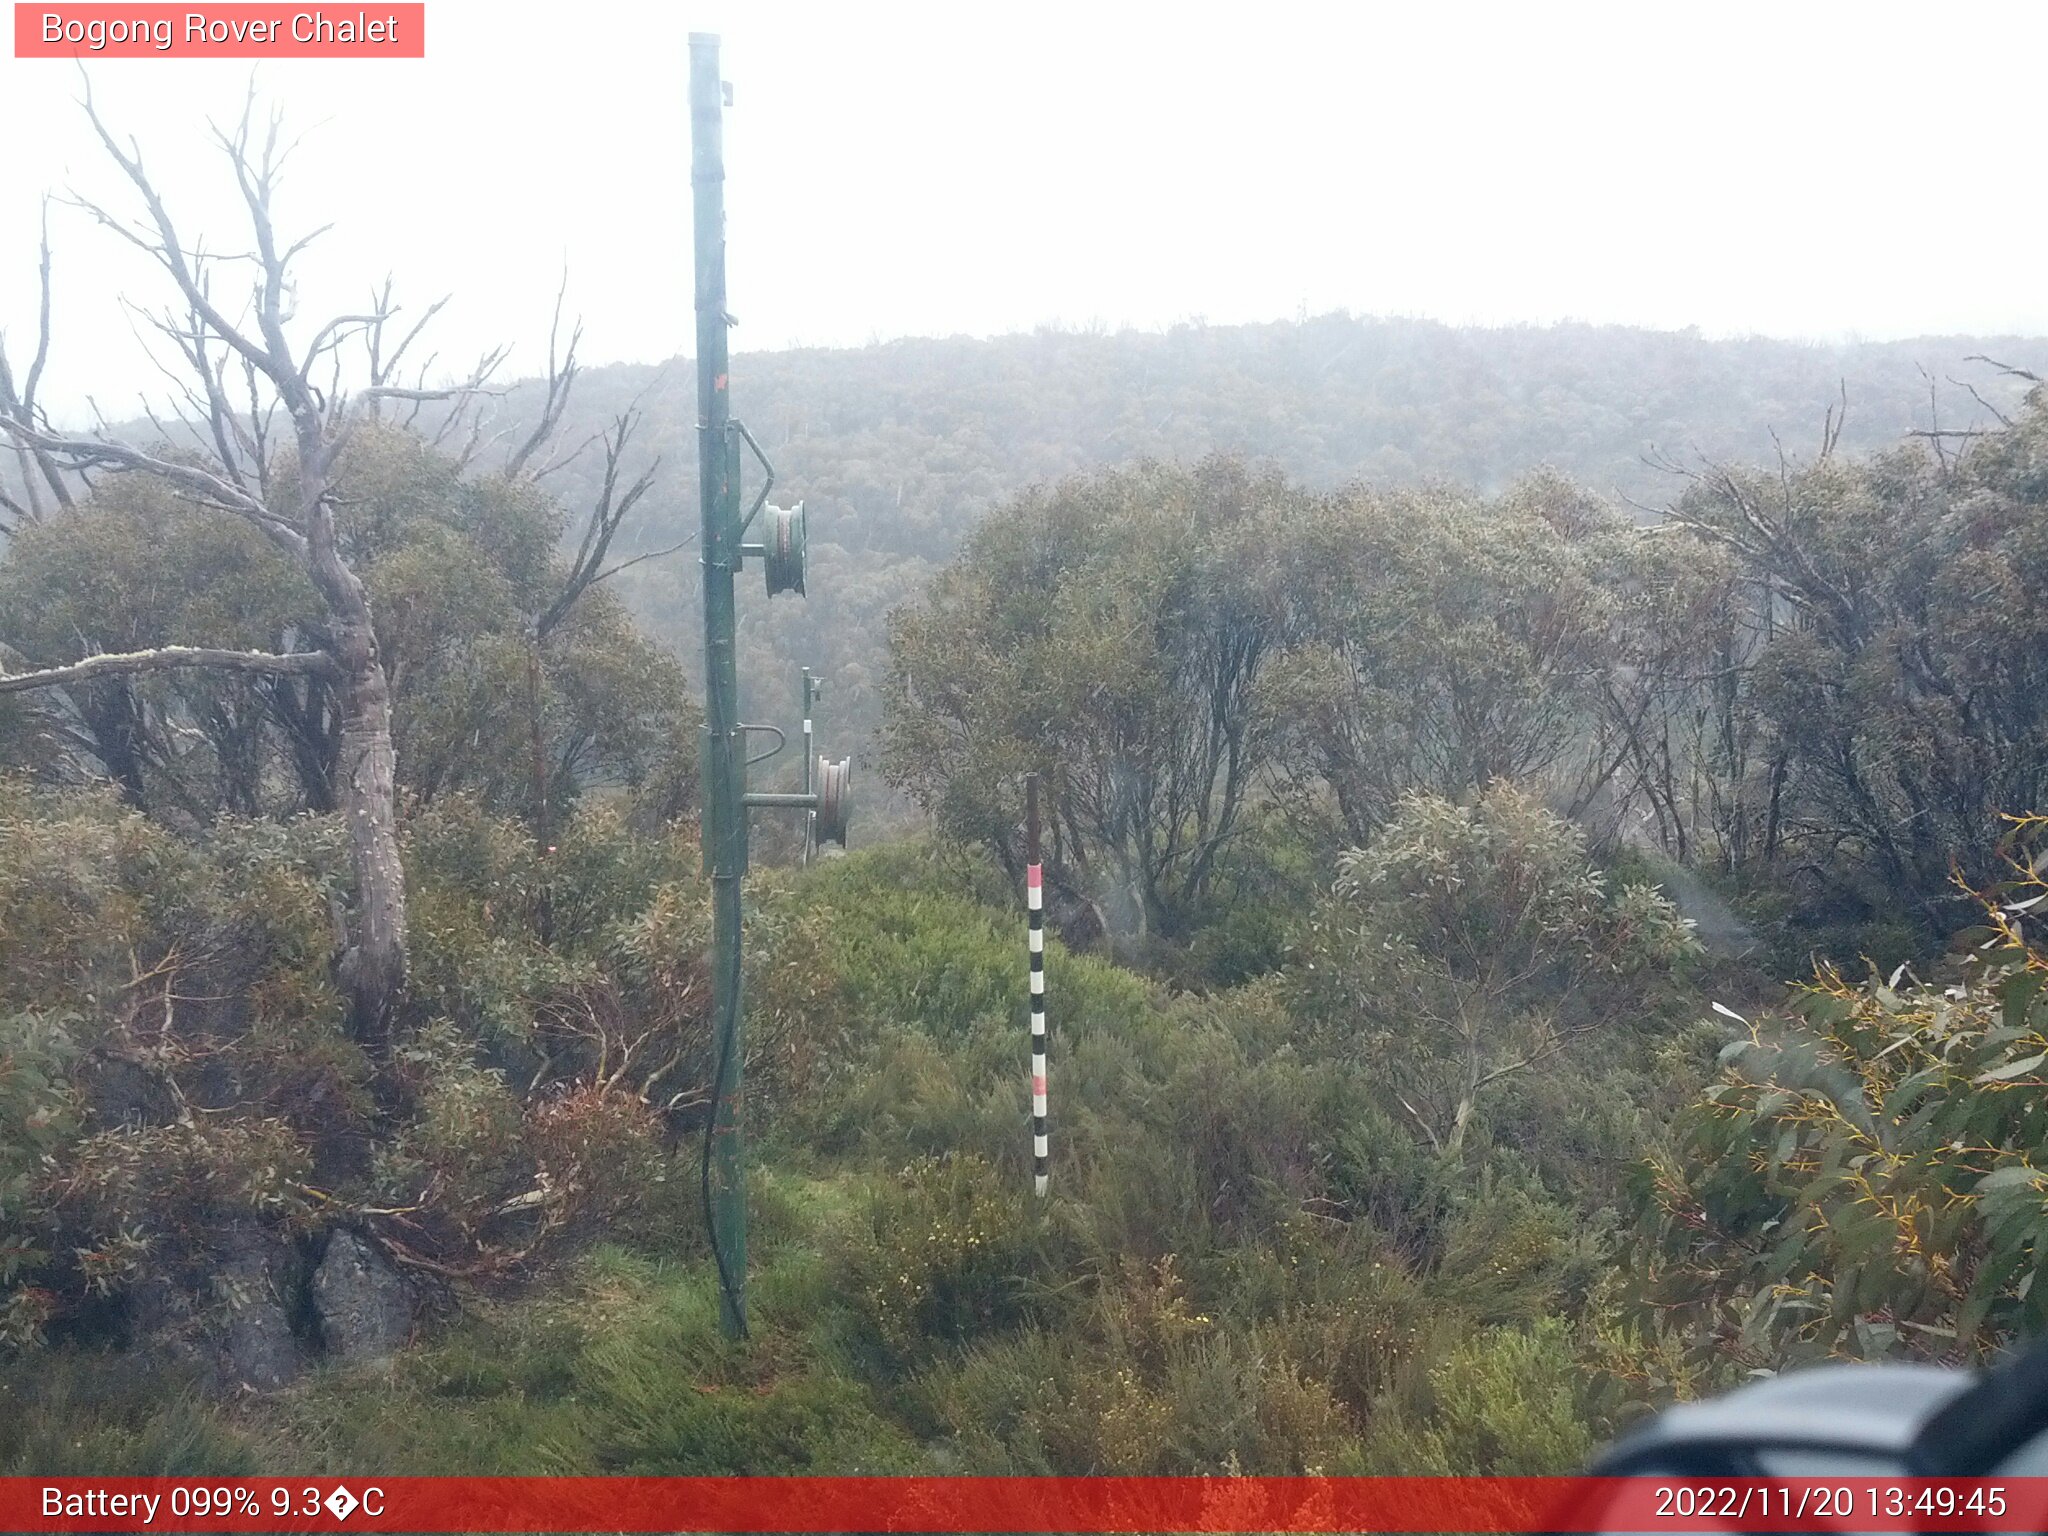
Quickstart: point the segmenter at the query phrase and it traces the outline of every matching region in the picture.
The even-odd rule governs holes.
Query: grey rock
[[[335,1230],[312,1277],[312,1304],[328,1354],[337,1359],[362,1362],[386,1358],[402,1346],[410,1335],[414,1300],[412,1287],[373,1244],[348,1229]]]
[[[224,1386],[267,1391],[286,1385],[300,1374],[306,1364],[304,1347],[293,1331],[287,1299],[291,1293],[295,1263],[290,1248],[279,1236],[257,1229],[242,1229],[229,1234],[210,1285],[218,1312],[217,1332],[220,1370]]]

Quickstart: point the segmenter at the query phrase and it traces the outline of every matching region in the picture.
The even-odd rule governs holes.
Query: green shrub
[[[446,1018],[511,1060],[531,1061],[534,1001],[567,988],[571,970],[539,943],[533,931],[540,883],[531,836],[515,824],[491,817],[471,798],[458,796],[441,799],[407,821],[403,830],[408,888],[408,1008],[415,1019]]]
[[[1187,1474],[1245,1471],[1267,1476],[1318,1475],[1334,1469],[1356,1441],[1355,1427],[1327,1384],[1304,1374],[1267,1333],[1246,1337],[1218,1333],[1173,1358],[1164,1374],[1160,1395],[1171,1407],[1158,1471]]]
[[[868,1212],[840,1255],[848,1293],[880,1339],[904,1357],[915,1358],[944,1343],[955,1343],[1018,1324],[1032,1311],[1026,1282],[1047,1270],[1031,1195],[1015,1180],[1003,1180],[983,1157],[965,1155],[916,1162],[874,1191]]]
[[[54,1210],[78,1238],[91,1245],[79,1250],[95,1290],[106,1291],[139,1273],[141,1256],[151,1248],[180,1254],[205,1243],[207,1236],[252,1220],[289,1220],[309,1213],[304,1181],[311,1169],[301,1142],[290,1126],[279,1120],[223,1117],[100,1132],[82,1138],[71,1150]],[[126,1255],[120,1272],[102,1274],[94,1265]]]
[[[48,1165],[67,1151],[79,1132],[77,1102],[66,1075],[75,1055],[70,1020],[33,1013],[0,1014],[0,1346],[33,1341],[51,1314],[54,1297],[32,1282],[48,1259],[49,1230],[40,1201]]]
[[[630,923],[648,910],[662,887],[680,885],[703,887],[700,853],[693,839],[666,828],[650,833],[635,832],[621,808],[609,801],[586,800],[558,833],[553,850],[537,870],[546,883],[552,922],[551,943],[560,951],[572,954],[601,951],[621,924]]]
[[[1583,1470],[1597,1443],[1579,1402],[1585,1378],[1562,1324],[1552,1319],[1525,1330],[1492,1328],[1457,1341],[1431,1363],[1422,1386],[1405,1399],[1384,1399],[1375,1410],[1367,1467],[1377,1475],[1556,1476]]]
[[[921,1399],[930,1427],[965,1468],[976,1472],[1149,1475],[1243,1472],[1284,1475],[1334,1468],[1354,1449],[1357,1427],[1326,1385],[1289,1358],[1279,1336],[1230,1337],[1207,1315],[1190,1311],[1167,1265],[1130,1271],[1106,1287],[1101,1307],[1076,1319],[1078,1327],[1051,1334],[1033,1329],[978,1344],[956,1362],[940,1365],[921,1377]]]
[[[1431,1273],[1437,1295],[1486,1323],[1513,1324],[1532,1322],[1556,1314],[1566,1303],[1582,1303],[1592,1284],[1608,1269],[1609,1259],[1597,1233],[1575,1221],[1573,1213],[1526,1188],[1496,1177],[1482,1177],[1475,1189],[1456,1198],[1446,1218],[1440,1254]]]
[[[663,1145],[660,1118],[639,1096],[587,1083],[541,1102],[528,1112],[523,1133],[537,1165],[537,1178],[567,1207],[573,1235],[588,1239],[602,1234],[618,1242],[639,1241],[672,1248],[677,1230],[697,1214],[695,1184]]]
[[[0,1006],[86,1011],[117,1004],[121,988],[134,979],[136,957],[149,949],[156,919],[177,908],[203,879],[197,857],[170,835],[119,803],[111,793],[56,793],[37,790],[0,775]]]
[[[899,1026],[881,1028],[863,1047],[861,1072],[843,1074],[828,1093],[819,1094],[813,1117],[806,1117],[804,1143],[817,1152],[829,1155],[857,1155],[865,1160],[901,1162],[987,1142],[987,1128],[954,1054],[920,1031]]]
[[[883,1474],[923,1469],[914,1444],[878,1411],[871,1393],[848,1374],[820,1336],[819,1313],[825,1298],[815,1260],[797,1255],[795,1269],[771,1264],[753,1287],[748,1342],[732,1344],[720,1335],[715,1286],[701,1268],[688,1282],[658,1283],[641,1304],[625,1307],[604,1328],[595,1330],[575,1366],[575,1397],[580,1409],[575,1459],[591,1470],[638,1475],[760,1475],[787,1473]]]
[[[450,1026],[436,1024],[414,1036],[395,1053],[412,1090],[414,1112],[376,1149],[373,1182],[382,1202],[405,1213],[407,1236],[429,1244],[440,1263],[459,1258],[475,1244],[491,1241],[486,1234],[501,1217],[523,1208],[512,1204],[533,1189],[534,1168],[519,1103],[500,1073],[476,1062],[473,1051]]]
[[[1382,1399],[1413,1391],[1434,1361],[1473,1326],[1467,1314],[1446,1307],[1431,1284],[1415,1276],[1397,1259],[1357,1252],[1304,1278],[1296,1265],[1282,1282],[1267,1281],[1286,1298],[1271,1310],[1272,1327],[1287,1356],[1327,1386],[1332,1396],[1363,1423]]]
[[[1342,855],[1332,896],[1317,910],[1290,973],[1290,1001],[1304,1028],[1332,1050],[1354,1051],[1385,1084],[1389,1100],[1436,1152],[1456,1156],[1510,1082],[1575,1050],[1616,1050],[1670,1010],[1676,986],[1699,949],[1673,905],[1647,885],[1612,889],[1590,859],[1582,832],[1509,783],[1497,782],[1470,807],[1422,794],[1407,795],[1370,845]]]
[[[1730,1352],[1747,1367],[1773,1367],[1828,1355],[1982,1360],[2015,1336],[2038,1334],[2048,1316],[2048,1287],[2038,1284],[2048,1252],[2048,1119],[2042,1091],[2048,1084],[2048,948],[2036,930],[2048,883],[2037,850],[2048,820],[2032,816],[2019,821],[2007,850],[2012,878],[1984,899],[1984,924],[1959,936],[1952,962],[1930,981],[1900,969],[1853,984],[1829,967],[1798,992],[1785,1015],[1748,1023],[1721,1054],[1722,1074],[1680,1118],[1674,1147],[1655,1161],[1642,1194],[1653,1243],[1645,1253],[1649,1296],[1688,1320],[1702,1346]]]
[[[1274,906],[1248,902],[1231,907],[1222,916],[1198,929],[1187,946],[1188,969],[1192,977],[1208,987],[1232,987],[1280,969],[1285,960],[1295,925],[1286,912]]]

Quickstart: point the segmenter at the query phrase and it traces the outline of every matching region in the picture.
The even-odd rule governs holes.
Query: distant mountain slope
[[[739,354],[732,365],[735,409],[773,451],[785,483],[824,520],[857,519],[854,547],[946,548],[963,514],[1035,481],[1138,455],[1184,458],[1219,449],[1269,458],[1310,484],[1448,477],[1492,489],[1544,461],[1598,489],[1656,503],[1670,480],[1643,461],[1647,449],[1743,460],[1771,454],[1773,429],[1794,453],[1817,439],[1824,412],[1847,390],[1849,449],[1885,445],[1930,419],[1929,382],[1937,383],[1946,425],[1984,414],[1953,379],[1975,384],[1995,401],[2015,399],[2018,388],[1967,357],[1980,353],[2041,372],[2048,363],[2048,339],[1952,337],[1834,346],[1578,325],[1484,329],[1333,315],[1296,323],[1105,334],[1047,332],[990,339],[910,339],[850,350]],[[695,383],[685,359],[666,368],[649,401],[662,448],[688,458]],[[657,370],[623,366],[590,370],[579,387],[575,413],[592,423],[622,406]],[[530,396],[517,391],[507,404],[515,420]]]
[[[868,754],[886,611],[907,597],[981,515],[1030,483],[1141,456],[1187,459],[1218,449],[1267,458],[1312,485],[1445,477],[1493,489],[1546,462],[1602,492],[1656,507],[1676,493],[1674,477],[1645,461],[1652,449],[1682,459],[1768,460],[1775,432],[1791,455],[1810,453],[1828,410],[1847,394],[1846,450],[1888,447],[1913,428],[1988,420],[1963,383],[2003,406],[2024,386],[1969,358],[1980,353],[2048,375],[2048,339],[1952,337],[1832,346],[1581,325],[1466,330],[1428,321],[1327,316],[1293,323],[1102,334],[1043,332],[990,339],[908,339],[856,349],[737,354],[732,365],[734,406],[776,461],[776,501],[807,500],[813,572],[807,601],[764,602],[751,579],[743,585],[743,674],[751,716],[788,722],[798,666],[817,666],[838,685],[825,710],[830,740]],[[646,390],[646,446],[665,455],[661,484],[632,533],[636,549],[670,544],[696,526],[694,371],[683,358],[664,367],[594,367],[580,380],[567,430],[572,441]],[[697,564],[687,553],[640,566],[622,579],[637,607],[696,663]],[[554,478],[572,504],[595,489],[589,458]],[[527,384],[501,403],[506,422],[531,416],[537,393]]]

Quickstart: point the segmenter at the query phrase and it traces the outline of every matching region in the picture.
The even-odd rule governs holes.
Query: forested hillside
[[[1429,321],[1324,315],[1295,323],[1101,334],[1049,331],[990,339],[908,339],[851,350],[738,353],[733,368],[735,409],[766,447],[778,471],[777,501],[805,500],[818,575],[802,608],[742,610],[743,677],[753,717],[788,722],[798,666],[813,665],[837,685],[827,711],[840,740],[871,760],[878,706],[881,618],[912,594],[987,512],[1024,487],[1090,468],[1148,457],[1185,463],[1217,451],[1264,460],[1311,488],[1449,480],[1489,493],[1545,463],[1594,493],[1657,510],[1683,487],[1660,462],[1757,464],[1816,450],[1833,412],[1846,450],[1887,447],[1911,429],[1983,427],[1992,417],[1969,390],[2008,410],[2021,389],[1975,356],[2048,373],[2048,348],[2039,339],[1952,337],[1835,346],[1579,325],[1472,330]],[[684,359],[661,368],[593,367],[578,380],[563,432],[579,442],[639,398],[648,413],[642,448],[663,458],[662,479],[629,536],[635,550],[666,548],[695,529],[694,377]],[[697,571],[688,555],[638,568],[620,580],[637,612],[695,666]],[[537,384],[511,391],[495,426],[516,439],[538,412]],[[591,454],[553,476],[572,505],[594,495],[601,463]]]

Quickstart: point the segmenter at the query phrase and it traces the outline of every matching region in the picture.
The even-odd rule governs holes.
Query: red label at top
[[[425,3],[380,3],[368,8],[247,3],[184,5],[154,4],[64,4],[17,0],[14,6],[14,53],[16,57],[98,58],[310,58],[314,57],[421,58],[425,56]]]

